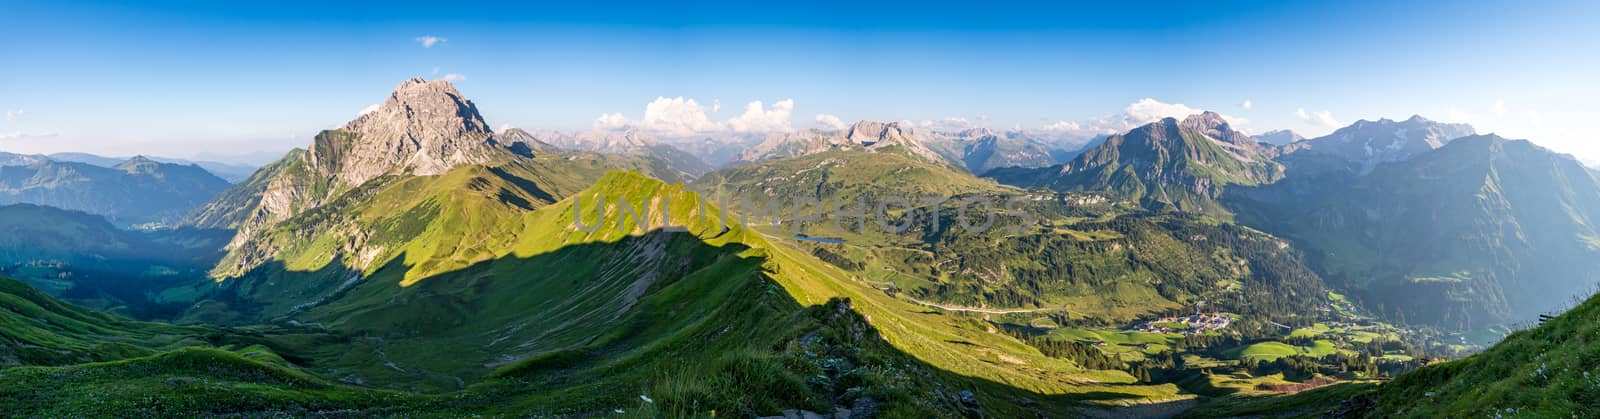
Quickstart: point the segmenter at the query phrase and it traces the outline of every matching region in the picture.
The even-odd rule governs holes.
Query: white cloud
[[[599,116],[593,123],[593,127],[598,130],[613,130],[625,128],[629,124],[629,120],[621,113],[607,113]]]
[[[25,113],[24,109],[17,109],[19,110],[5,112],[4,117],[4,122],[14,122],[21,118]]]
[[[432,75],[438,75],[441,69],[439,68],[441,67],[434,67],[431,72]]]
[[[516,127],[510,124],[503,124],[498,127],[497,132],[503,132],[516,128]]]
[[[966,130],[979,126],[963,117],[947,117],[940,120],[929,123],[925,121],[925,125],[929,126],[937,130],[950,132]]]
[[[358,116],[365,115],[376,111],[380,108],[381,104],[372,104],[362,109],[358,112]]]
[[[639,125],[645,129],[664,133],[685,135],[700,132],[721,130],[721,125],[710,120],[704,107],[694,100],[681,97],[671,98],[659,97],[646,105],[644,116]]]
[[[1124,110],[1123,121],[1135,126],[1141,125],[1168,117],[1181,119],[1190,115],[1201,114],[1203,110],[1189,107],[1183,104],[1173,104],[1161,102],[1150,98],[1145,98],[1131,105]]]
[[[954,132],[974,128],[980,126],[963,117],[950,116],[939,120],[922,120],[918,121],[908,120],[902,120],[901,123],[913,126],[918,128],[944,132]],[[980,116],[980,120],[985,119]]]
[[[1338,128],[1340,125],[1329,111],[1324,111],[1309,113],[1303,108],[1298,108],[1295,115],[1304,122],[1317,127],[1326,128]]]
[[[1253,108],[1253,102],[1247,99],[1240,103],[1238,107],[1248,110]]]
[[[714,98],[713,103],[712,112],[715,113],[720,112],[720,106],[721,108],[720,100]]]
[[[1470,123],[1472,119],[1471,115],[1454,107],[1451,107],[1446,115],[1445,122],[1460,123]]]
[[[443,76],[442,79],[449,82],[458,82],[466,80],[466,78],[464,75],[456,73],[450,73]]]
[[[431,48],[431,47],[441,43],[447,42],[447,38],[438,37],[429,35],[415,38],[415,41],[421,44],[425,48]]]
[[[753,101],[748,103],[743,114],[727,121],[728,127],[736,132],[783,132],[792,131],[790,122],[794,107],[794,102],[791,98],[774,103],[769,111],[764,109],[762,101]]]
[[[689,135],[708,132],[727,131],[746,133],[773,132],[785,132],[794,130],[790,123],[794,109],[794,100],[787,99],[776,102],[769,109],[762,101],[754,101],[747,104],[743,113],[725,121],[713,121],[705,107],[695,100],[682,97],[668,98],[660,96],[646,105],[643,118],[633,122],[620,113],[603,113],[594,123],[595,129],[615,129],[625,127],[633,127],[663,135]],[[713,110],[720,108],[720,101],[714,100]]]
[[[1503,117],[1507,112],[1507,108],[1504,100],[1498,100],[1490,107],[1490,112],[1499,117]]]
[[[1039,129],[1071,137],[1088,138],[1100,135],[1117,134],[1166,118],[1184,119],[1188,116],[1202,113],[1204,110],[1189,107],[1183,104],[1166,103],[1150,98],[1145,98],[1130,104],[1120,113],[1093,118],[1083,121],[1060,121],[1047,124]],[[1241,126],[1249,123],[1248,119],[1226,115],[1222,117],[1237,129]]]
[[[824,114],[817,114],[815,117],[815,121],[823,128],[835,130],[842,130],[849,127],[841,118],[834,115]]]
[[[1544,122],[1543,118],[1542,113],[1534,110],[1527,110],[1525,114],[1531,125],[1535,127],[1542,127]]]
[[[1082,125],[1076,122],[1068,121],[1058,121],[1041,127],[1042,130],[1047,131],[1063,132],[1082,131],[1083,129]]]

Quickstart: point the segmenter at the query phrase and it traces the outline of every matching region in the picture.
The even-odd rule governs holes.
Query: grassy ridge
[[[419,396],[346,387],[332,384],[304,372],[250,358],[250,353],[238,353],[215,349],[186,348],[149,356],[110,362],[81,364],[62,367],[18,367],[0,371],[0,411],[17,414],[76,417],[117,415],[168,416],[235,414],[268,415],[294,415],[342,413],[389,414],[418,410],[410,407],[428,399]]]
[[[0,367],[24,365],[61,365],[86,362],[105,361],[148,355],[157,350],[196,344],[198,340],[191,338],[203,329],[178,327],[163,324],[138,322],[74,306],[56,299],[15,280],[0,277]]]
[[[957,390],[975,389],[991,412],[1020,412],[1017,404],[996,396],[1016,391],[982,377],[1005,377],[1015,382],[1035,373],[1017,374],[1008,359],[1013,352],[1064,372],[1077,371],[1072,365],[1039,357],[1032,349],[1009,338],[981,330],[981,323],[970,319],[945,319],[930,329],[879,335],[858,310],[878,319],[909,315],[944,317],[882,296],[869,288],[831,281],[845,278],[821,263],[795,261],[793,249],[775,247],[733,225],[726,229],[694,216],[674,215],[675,222],[689,231],[639,234],[628,220],[618,228],[586,232],[573,228],[561,214],[570,212],[572,200],[530,214],[523,220],[536,235],[514,249],[515,259],[534,260],[563,251],[592,256],[584,247],[638,254],[636,243],[679,242],[703,249],[671,253],[680,256],[704,252],[706,264],[691,266],[688,273],[655,282],[620,316],[569,330],[589,336],[572,345],[557,345],[552,335],[546,351],[510,364],[480,384],[445,397],[401,400],[400,406],[458,411],[603,413],[618,409],[676,413],[746,411],[771,415],[789,407],[827,411],[864,398],[875,400],[888,416],[954,416],[961,410]],[[19,394],[39,389],[46,376],[78,379],[76,388],[121,392],[148,404],[101,404],[76,395],[44,392],[50,399],[19,400],[21,411],[58,413],[105,412],[97,407],[153,408],[150,402],[171,408],[157,412],[184,412],[197,406],[184,397],[198,397],[226,412],[247,412],[342,409],[369,412],[371,400],[388,400],[392,395],[350,389],[279,371],[268,362],[245,363],[216,352],[187,350],[119,364],[92,364],[52,369],[20,369],[12,389]],[[694,193],[635,174],[613,173],[580,197],[604,195],[645,202],[656,196],[678,208],[700,210]],[[160,375],[126,373],[173,363],[193,363],[191,359],[206,359],[254,372],[242,373],[227,368],[209,373],[173,367],[180,389],[191,375],[218,388],[199,396],[162,391]],[[424,340],[388,347],[393,365],[405,370],[418,367],[399,348],[433,343],[424,353],[435,358],[446,345],[457,355],[475,345],[427,336]],[[997,346],[966,355],[958,362],[1004,361],[999,366],[971,366],[953,373],[926,362],[950,364],[941,354],[976,344]],[[359,325],[360,314],[326,319],[336,330]],[[388,281],[383,287],[408,291],[441,282],[432,276],[405,288]],[[1102,383],[1088,388],[1060,384],[1046,395],[1110,387]],[[531,307],[539,304],[477,304],[469,299],[458,307]],[[836,297],[859,295],[869,308],[857,310]],[[466,318],[438,312],[424,312],[412,318]],[[416,328],[373,325],[401,334],[420,332]],[[504,299],[534,293],[484,292]],[[909,342],[916,355],[905,354],[894,341]],[[312,361],[317,371],[339,361]],[[328,312],[363,313],[365,309],[342,308]],[[577,274],[603,283],[607,275]],[[359,289],[343,298],[362,302]],[[401,306],[425,309],[431,305],[415,302]],[[648,395],[654,402],[641,404],[638,395]],[[803,303],[789,293],[803,290]],[[547,314],[576,313],[584,310],[562,310]],[[961,336],[970,342],[944,341]],[[949,325],[966,329],[938,331]],[[524,313],[522,319],[543,317]]]
[[[1600,315],[1600,297],[1591,297],[1588,301],[1538,327],[1514,333],[1489,349],[1463,359],[1427,367],[1403,376],[1379,388],[1377,415],[1409,417],[1478,416],[1501,414],[1532,417],[1562,417],[1582,412],[1589,414],[1600,411],[1600,353],[1600,329],[1595,321]]]

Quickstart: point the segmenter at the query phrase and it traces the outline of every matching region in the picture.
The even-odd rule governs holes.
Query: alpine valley
[[[373,107],[245,176],[236,165],[135,157],[116,162],[90,155],[0,155],[0,417],[165,416],[884,417],[1396,417],[1565,416],[1600,409],[1595,286],[1600,280],[1600,180],[1584,163],[1538,145],[1426,119],[1360,121],[1316,139],[1281,130],[1252,136],[1217,111],[1144,120],[1118,132],[1071,139],[1031,130],[946,129],[908,121],[868,121],[762,134],[666,135],[638,125],[571,131],[490,127],[475,103],[445,79],[410,78]]]

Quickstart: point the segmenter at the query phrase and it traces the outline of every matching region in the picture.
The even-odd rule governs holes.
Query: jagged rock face
[[[344,186],[356,186],[396,168],[404,168],[407,174],[424,176],[441,174],[456,166],[482,161],[484,148],[493,144],[492,132],[472,102],[466,99],[447,81],[412,78],[400,84],[380,107],[347,123],[342,130],[359,135],[347,144],[318,144],[310,157],[320,165],[332,169],[334,178]],[[330,158],[337,164],[327,164]],[[339,155],[327,155],[328,151]]]
[[[442,174],[455,167],[489,161],[499,146],[493,134],[473,103],[465,98],[448,81],[411,78],[400,84],[379,108],[347,123],[342,129],[324,132],[318,135],[309,151],[288,157],[298,159],[305,170],[272,179],[261,198],[261,214],[266,222],[280,221],[297,212],[319,206],[342,191],[354,188],[382,175],[404,175],[427,176]]]
[[[1283,154],[1306,152],[1337,157],[1356,163],[1360,174],[1370,173],[1379,164],[1406,160],[1423,153],[1438,149],[1454,139],[1477,134],[1471,125],[1442,123],[1429,120],[1420,116],[1414,116],[1406,121],[1383,119],[1376,121],[1362,120],[1322,137],[1296,143],[1284,147]]]
[[[878,149],[897,145],[906,147],[915,154],[929,157],[938,158],[936,154],[929,151],[924,147],[917,131],[912,127],[906,126],[899,122],[884,123],[872,121],[860,121],[852,126],[847,132],[845,139],[853,143],[864,146],[870,149]]]
[[[1188,116],[1178,124],[1180,128],[1193,130],[1213,139],[1235,144],[1249,144],[1254,141],[1244,134],[1233,130],[1227,121],[1218,113],[1207,111],[1200,114]]]

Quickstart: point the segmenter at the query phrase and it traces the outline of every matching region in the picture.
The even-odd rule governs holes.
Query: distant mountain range
[[[949,160],[959,163],[971,173],[982,174],[994,169],[1009,167],[1042,167],[1060,163],[1056,157],[1068,151],[1058,149],[1051,143],[1022,131],[996,132],[986,128],[974,128],[952,133],[935,133],[924,140],[932,149]]]
[[[1362,120],[1322,137],[1285,146],[1284,154],[1305,153],[1319,155],[1332,156],[1355,164],[1359,173],[1367,173],[1383,163],[1407,160],[1417,155],[1439,148],[1454,139],[1474,135],[1475,131],[1471,126],[1464,124],[1439,123],[1419,116],[1415,116],[1404,121],[1382,119],[1375,121]]]
[[[1061,149],[1045,139],[1020,131],[997,132],[984,128],[976,128],[952,132],[942,132],[914,126],[905,122],[860,121],[845,129],[835,131],[815,129],[800,132],[768,135],[763,141],[742,151],[737,162],[752,162],[810,155],[841,148],[860,147],[870,150],[897,147],[927,161],[946,161],[976,174],[1003,167],[1041,167],[1058,163],[1057,157],[1070,154],[1072,150]]]
[[[1277,146],[1282,146],[1305,140],[1305,138],[1290,130],[1273,130],[1251,137],[1257,141]]]
[[[254,173],[260,167],[255,165],[217,162],[213,161],[180,159],[150,156],[145,158],[158,162],[182,165],[196,165],[229,182],[234,183],[244,180]],[[104,157],[86,153],[55,153],[47,156],[53,160],[87,163],[105,167],[114,167],[129,158]]]
[[[625,131],[588,131],[568,132],[549,130],[530,133],[513,128],[502,134],[520,133],[546,144],[565,149],[598,153],[642,157],[657,159],[671,166],[684,178],[694,178],[715,169],[712,165],[702,160],[694,154],[681,150],[676,146],[664,143],[652,135],[642,131],[630,129]]]
[[[130,159],[129,157],[107,157],[86,153],[68,152],[45,155],[28,155],[0,152],[0,166],[15,166],[28,165],[43,160],[51,160],[59,162],[69,162],[84,163],[103,167],[112,168]],[[258,165],[239,163],[228,163],[204,160],[193,160],[151,156],[139,156],[147,159],[163,163],[182,165],[197,165],[216,176],[224,179],[231,183],[235,183],[246,179],[258,169]]]
[[[228,187],[228,182],[197,166],[162,163],[142,157],[135,157],[110,167],[36,157],[27,165],[0,166],[0,204],[29,203],[81,211],[104,216],[120,225],[155,223],[172,224],[189,211]]]

